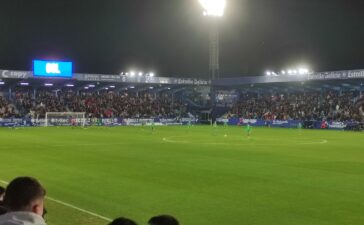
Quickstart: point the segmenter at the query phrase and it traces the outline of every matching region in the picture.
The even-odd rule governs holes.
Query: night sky
[[[133,69],[141,68],[145,72],[154,71],[160,76],[198,77],[206,78],[208,73],[208,39],[209,23],[208,18],[202,16],[202,9],[197,0],[42,0],[0,0],[0,69],[31,70],[31,59],[51,59],[70,60],[74,62],[75,72],[88,73],[109,73],[114,74]],[[225,16],[220,22],[221,38],[221,73],[224,77],[262,75],[266,69],[280,70],[301,64],[309,66],[316,71],[323,71],[353,69],[364,69],[364,0],[229,0]]]

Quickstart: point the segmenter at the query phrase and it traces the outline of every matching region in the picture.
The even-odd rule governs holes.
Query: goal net
[[[46,112],[45,117],[45,121],[44,125],[47,127],[48,126],[85,126],[85,112]]]

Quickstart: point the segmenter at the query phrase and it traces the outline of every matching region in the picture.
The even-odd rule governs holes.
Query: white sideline
[[[110,222],[113,220],[109,218],[103,216],[87,210],[83,209],[71,204],[61,201],[51,197],[46,196],[46,199],[54,202],[67,207],[74,209],[79,211],[93,216],[106,221]],[[2,180],[0,180],[0,184],[1,183],[6,185],[10,183],[9,182]]]

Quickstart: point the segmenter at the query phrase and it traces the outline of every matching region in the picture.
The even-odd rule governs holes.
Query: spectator
[[[44,213],[44,206],[45,190],[42,186],[36,179],[29,177],[19,177],[12,180],[7,187],[5,192],[4,201],[4,205],[8,210],[8,212],[0,217],[0,225],[15,225],[19,224],[34,225],[45,225],[46,223],[42,217]]]
[[[159,215],[161,216],[156,216],[151,218],[148,222],[149,225],[179,225],[179,223],[177,219],[172,216],[168,215]]]
[[[0,186],[0,215],[2,215],[6,213],[7,211],[5,207],[3,205],[3,199],[5,192],[5,188],[4,188]]]
[[[1,186],[0,187],[0,202],[4,200],[3,199],[5,192],[5,188]]]
[[[137,223],[132,220],[122,217],[120,217],[114,220],[110,223],[108,224],[111,225],[137,225]]]

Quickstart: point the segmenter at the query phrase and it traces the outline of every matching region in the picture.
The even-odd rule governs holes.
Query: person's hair
[[[118,217],[120,218],[117,218],[110,223],[108,224],[111,225],[136,225],[138,224],[134,221],[130,219],[122,217]]]
[[[35,178],[29,177],[18,177],[11,181],[7,187],[5,192],[4,201],[4,205],[11,211],[19,211],[26,210],[31,204],[35,200],[39,198],[44,198],[46,191],[42,186]]]
[[[172,216],[168,215],[159,215],[161,216],[157,216],[153,217],[148,221],[149,225],[179,225],[179,223],[177,219]]]

